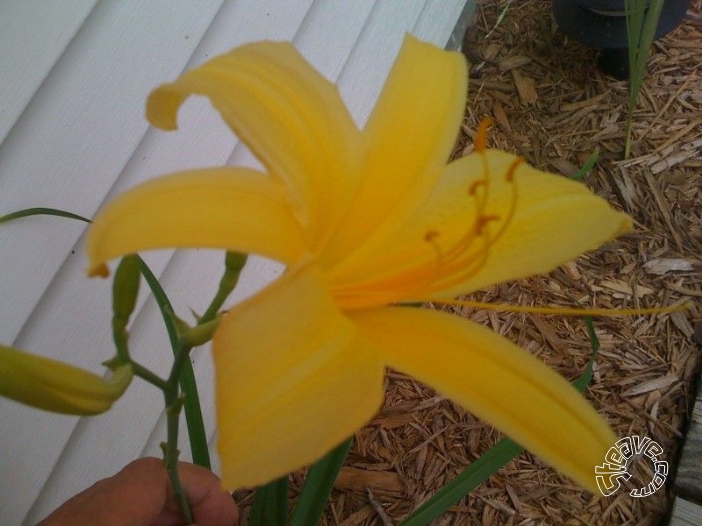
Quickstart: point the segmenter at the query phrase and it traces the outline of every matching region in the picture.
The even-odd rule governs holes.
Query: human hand
[[[36,526],[180,526],[186,524],[180,512],[162,461],[155,458],[144,458],[132,462],[114,476],[100,481],[69,500]],[[197,526],[232,526],[238,523],[238,509],[231,496],[220,488],[219,478],[207,469],[181,461],[178,466],[179,475]]]

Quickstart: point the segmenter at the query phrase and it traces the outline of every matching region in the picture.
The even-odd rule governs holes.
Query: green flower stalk
[[[57,413],[80,415],[92,415],[102,413],[110,409],[112,405],[124,392],[129,385],[133,376],[132,367],[127,364],[118,365],[112,372],[111,378],[106,380],[97,375],[65,363],[27,353],[4,345],[0,345],[0,395],[36,408]]]

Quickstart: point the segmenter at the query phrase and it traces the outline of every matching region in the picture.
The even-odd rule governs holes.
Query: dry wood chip
[[[568,113],[585,108],[596,108],[599,103],[604,99],[610,95],[606,93],[604,93],[594,97],[584,100],[571,103],[565,103],[561,105],[559,110],[564,113]]]
[[[343,521],[338,524],[338,526],[359,526],[365,522],[368,519],[374,516],[376,512],[371,505],[367,505],[358,511],[349,516]]]
[[[651,171],[653,174],[657,174],[689,159],[699,154],[699,152],[692,150],[688,150],[686,151],[681,151],[675,154],[665,157],[660,161],[651,166]]]
[[[658,275],[663,275],[669,272],[686,272],[694,270],[696,266],[701,263],[695,261],[679,258],[657,258],[646,262],[643,266],[647,273]]]
[[[635,290],[632,286],[625,282],[620,280],[603,280],[598,282],[598,286],[593,286],[592,289],[596,291],[601,291],[602,287],[624,294],[642,296],[653,294],[655,291],[652,289],[642,285],[635,285]]]
[[[671,321],[687,338],[691,338],[694,334],[694,330],[692,326],[688,320],[685,314],[681,312],[671,312],[669,315]]]
[[[367,487],[366,490],[369,502],[381,520],[384,526],[394,526],[392,521],[385,511],[382,505],[375,497],[370,487]]]
[[[511,485],[507,484],[505,487],[506,491],[510,498],[514,507],[519,514],[522,514],[524,511],[524,507]]]
[[[340,472],[338,477],[335,483],[335,487],[341,489],[349,489],[357,491],[364,491],[368,487],[372,488],[377,494],[397,493],[402,491],[404,487],[397,473],[385,471],[370,471],[344,466]]]
[[[379,425],[386,429],[391,429],[403,426],[412,421],[413,421],[414,417],[412,413],[408,413],[404,414],[400,414],[384,418],[377,419],[372,421],[370,425]]]
[[[516,56],[511,56],[499,61],[499,66],[500,70],[504,72],[529,64],[533,60],[529,57],[520,55],[514,55]]]
[[[511,127],[502,105],[498,102],[496,102],[493,110],[493,114],[498,125],[511,132]]]
[[[553,327],[538,316],[530,316],[530,320],[536,327],[543,337],[551,346],[556,351],[561,351],[569,346],[558,336]]]
[[[657,183],[649,170],[644,170],[643,174],[647,184],[651,190],[658,208],[665,221],[669,233],[673,238],[679,251],[684,252],[682,239],[673,225],[673,220],[670,211],[670,206],[661,191]]]
[[[632,397],[667,387],[679,380],[678,375],[666,374],[665,376],[642,382],[634,387],[623,392],[621,396],[628,397]]]
[[[516,69],[511,71],[515,86],[516,86],[521,102],[526,105],[533,105],[539,98],[536,88],[535,81],[531,78],[521,74]]]

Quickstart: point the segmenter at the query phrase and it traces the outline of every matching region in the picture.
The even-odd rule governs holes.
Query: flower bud
[[[30,354],[16,349],[0,345],[0,395],[37,408],[52,412],[79,415],[92,415],[107,411],[124,392],[129,385],[133,376],[133,372],[130,364],[121,364],[113,370],[110,379],[106,380],[95,374],[67,364],[47,358]]]

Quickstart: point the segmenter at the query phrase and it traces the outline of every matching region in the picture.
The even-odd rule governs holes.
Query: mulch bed
[[[519,154],[535,167],[568,176],[574,174],[597,147],[601,159],[583,182],[596,193],[634,217],[636,231],[545,276],[503,284],[474,295],[471,299],[516,305],[573,306],[573,298],[583,305],[610,308],[667,306],[693,300],[698,304],[686,312],[650,316],[595,319],[595,328],[601,344],[593,381],[585,395],[621,436],[645,435],[662,445],[669,466],[674,467],[682,442],[700,366],[702,273],[702,0],[693,0],[682,26],[655,44],[635,116],[634,139],[631,159],[623,161],[629,83],[604,76],[596,67],[597,52],[562,35],[552,20],[549,0],[513,1],[501,23],[496,24],[505,2],[483,0],[465,38],[472,76],[464,131],[457,147],[457,156],[471,153],[473,133],[482,117],[491,116],[497,121],[490,135],[490,146]],[[385,406],[371,423],[357,433],[353,449],[339,479],[324,523],[345,526],[395,524],[502,438],[500,433],[413,379],[391,371]],[[529,454],[524,452],[434,523],[442,525],[655,525],[667,514],[671,493],[663,490],[645,498],[631,498],[627,491],[652,477],[644,472],[632,478],[630,487],[607,498],[585,492]],[[592,351],[584,323],[580,318],[478,311],[452,306],[451,311],[486,325],[515,342],[570,379],[579,376]],[[291,477],[292,496],[302,483],[302,475]],[[250,506],[251,495],[239,494],[243,508]]]

